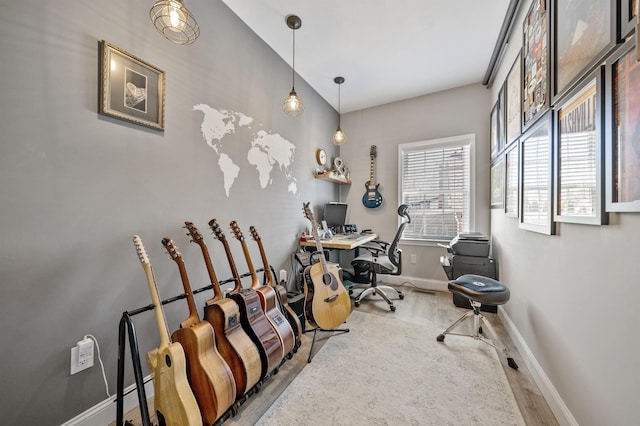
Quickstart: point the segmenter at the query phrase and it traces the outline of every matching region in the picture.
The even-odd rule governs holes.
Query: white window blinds
[[[450,240],[460,232],[468,232],[470,227],[471,196],[471,147],[473,135],[450,138],[446,140],[428,141],[400,145],[399,150],[401,178],[400,203],[409,204],[412,221],[404,230],[403,239],[420,240]]]

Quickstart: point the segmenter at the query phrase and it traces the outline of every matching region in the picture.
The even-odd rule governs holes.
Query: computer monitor
[[[339,202],[331,202],[324,205],[323,220],[326,221],[328,227],[332,228],[341,227],[346,224],[347,204]]]

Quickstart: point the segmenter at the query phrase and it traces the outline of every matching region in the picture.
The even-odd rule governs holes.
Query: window
[[[471,179],[475,138],[475,134],[471,134],[441,139],[399,144],[399,168],[400,172],[399,187],[400,204],[408,204],[412,222],[406,226],[403,235],[403,240],[426,241],[449,241],[460,232],[469,232],[473,223],[472,210],[472,194],[474,193]]]

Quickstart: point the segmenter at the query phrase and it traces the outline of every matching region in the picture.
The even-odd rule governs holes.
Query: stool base
[[[447,334],[474,338],[488,344],[504,354],[507,360],[507,364],[514,369],[518,369],[518,365],[510,355],[508,350],[500,341],[495,331],[488,320],[480,313],[480,308],[482,304],[476,301],[470,300],[469,301],[473,310],[466,313],[443,332],[435,338],[439,342],[443,342]],[[473,330],[471,334],[465,334],[452,332],[454,329],[470,317],[473,317]],[[483,326],[488,331],[492,339],[487,338],[484,334]],[[500,347],[496,345],[495,341],[500,343]]]

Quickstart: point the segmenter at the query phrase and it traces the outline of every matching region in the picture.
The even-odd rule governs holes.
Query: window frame
[[[412,142],[398,144],[398,205],[403,204],[403,184],[404,178],[403,157],[404,151],[416,151],[423,147],[428,147],[435,149],[442,147],[465,145],[469,145],[469,230],[475,229],[476,213],[476,134],[474,133],[448,137]],[[400,240],[402,244],[421,246],[435,246],[439,243],[448,243],[450,239],[437,238],[433,237],[421,239],[407,238],[403,236]],[[401,218],[398,218],[398,224],[401,224]],[[411,208],[408,213],[411,215]]]

